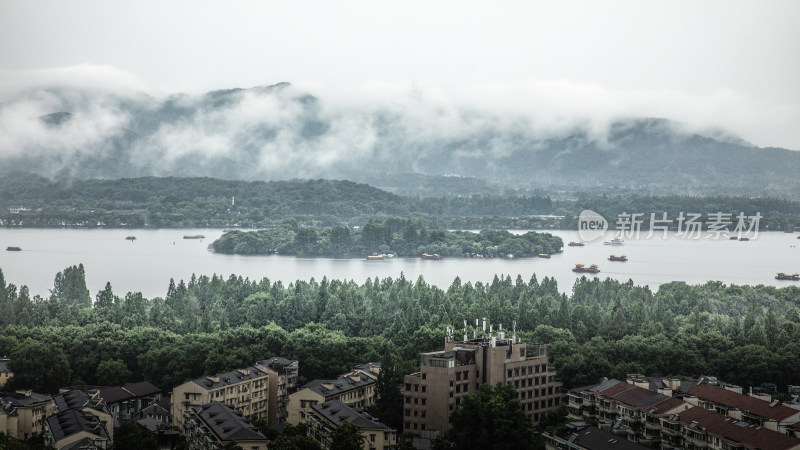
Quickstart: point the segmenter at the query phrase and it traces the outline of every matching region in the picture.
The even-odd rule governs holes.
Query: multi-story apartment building
[[[661,427],[658,417],[665,414],[676,413],[687,409],[692,406],[680,399],[632,384],[612,379],[595,385],[571,389],[568,394],[568,409],[570,417],[576,419],[597,420],[602,428],[613,429],[617,435],[622,435],[625,439],[657,447],[661,438]]]
[[[203,405],[213,402],[218,402],[233,406],[246,416],[253,416],[266,419],[268,415],[268,392],[269,378],[267,373],[255,367],[249,367],[206,377],[187,382],[174,388],[171,397],[172,401],[171,412],[173,424],[179,431],[183,432],[184,416],[190,407]]]
[[[404,432],[417,433],[448,430],[450,426],[449,417],[464,396],[474,393],[481,384],[507,383],[516,389],[523,408],[535,425],[546,413],[562,404],[561,380],[556,377],[556,372],[548,362],[546,344],[518,343],[513,335],[509,340],[501,330],[496,336],[492,336],[490,327],[490,336],[481,338],[475,338],[456,342],[450,333],[446,338],[444,350],[422,353],[420,359],[420,371],[404,377]]]
[[[280,357],[274,357],[266,360],[258,361],[255,365],[257,368],[267,373],[269,378],[268,399],[268,411],[267,420],[270,425],[275,425],[285,422],[288,417],[288,409],[289,395],[293,393],[297,390],[297,385],[299,366],[298,361],[294,361]]]
[[[142,410],[147,407],[156,403],[160,400],[162,394],[160,389],[147,381],[128,383],[122,386],[106,387],[101,387],[97,389],[95,394],[99,401],[105,404],[115,419],[120,420],[133,420],[142,418]]]
[[[10,360],[7,358],[0,358],[0,387],[3,387],[13,375],[13,373],[9,367]]]
[[[661,417],[662,435],[661,450],[691,449],[728,450],[800,450],[800,440],[763,427],[729,417],[698,407],[693,407],[682,412]]]
[[[12,393],[0,393],[0,432],[14,438],[24,440],[36,436],[42,435],[45,427],[46,418],[55,412],[52,396],[22,390]]]
[[[684,395],[684,400],[695,406],[722,414],[733,419],[762,427],[785,434],[790,426],[797,429],[796,425],[800,420],[800,411],[784,406],[777,401],[766,401],[759,398],[749,396],[736,391],[703,383],[702,381],[695,384],[688,390],[688,395]]]
[[[550,431],[542,433],[545,443],[545,450],[643,450],[648,448],[620,437],[608,431],[601,430],[585,422],[579,421],[565,424],[565,433],[559,434]]]
[[[350,372],[335,379],[319,379],[311,381],[289,396],[288,417],[287,421],[295,425],[305,421],[308,412],[312,406],[318,404],[333,400],[337,400],[356,409],[362,410],[375,404],[376,391],[375,386],[380,366],[375,363],[369,363],[369,370],[364,369],[366,365],[359,366]]]
[[[98,416],[88,411],[77,409],[70,409],[54,414],[47,418],[47,432],[45,438],[45,443],[59,450],[64,448],[77,449],[107,449],[112,448],[113,442],[107,431],[106,427]]]
[[[45,443],[59,449],[63,448],[102,449],[111,448],[113,441],[114,419],[104,404],[84,389],[75,388],[65,390],[53,398],[56,412],[47,418],[44,432]]]
[[[215,401],[202,405],[189,407],[185,412],[183,417],[185,436],[190,444],[189,448],[196,450],[219,450],[230,444],[249,450],[267,450],[268,441],[265,435],[244,417],[242,413],[233,406]]]
[[[393,450],[397,444],[397,434],[396,430],[385,425],[367,413],[356,410],[337,400],[331,400],[311,407],[306,416],[306,422],[308,426],[308,434],[321,444],[323,448],[329,448],[331,443],[330,435],[336,427],[346,421],[357,425],[366,439],[362,450]]]

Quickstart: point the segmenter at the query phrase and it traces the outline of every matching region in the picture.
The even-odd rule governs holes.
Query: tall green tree
[[[366,437],[361,431],[360,427],[348,421],[344,421],[337,426],[330,435],[330,450],[361,450],[366,441]]]
[[[531,422],[523,410],[516,391],[511,385],[499,383],[495,386],[481,385],[476,392],[463,398],[460,406],[455,409],[451,417],[452,421],[452,427],[447,437],[452,443],[454,448],[464,450],[494,450],[517,449],[532,449],[533,430]]]

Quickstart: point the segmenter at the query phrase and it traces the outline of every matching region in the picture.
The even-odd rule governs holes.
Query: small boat
[[[582,273],[596,273],[600,272],[600,271],[599,267],[595,264],[594,264],[587,266],[583,264],[576,264],[574,268],[572,270],[573,272]]]
[[[135,236],[128,236],[124,239],[132,241],[137,239],[136,238]]]
[[[732,236],[728,239],[731,240],[738,240],[738,237],[734,236]]]
[[[739,241],[749,241],[750,239],[746,237],[743,237],[739,238]]]
[[[781,272],[776,275],[775,279],[778,280],[785,280],[800,281],[800,274],[796,273],[792,274],[788,274],[784,273]]]
[[[620,256],[614,255],[610,255],[608,259],[610,261],[619,261],[624,262],[628,261],[628,259],[626,255],[618,255]]]
[[[604,242],[604,245],[614,245],[616,246],[625,244],[624,243],[624,241],[618,238],[614,238],[613,240],[607,241]]]
[[[792,233],[795,231],[793,230],[784,230],[784,233]]]
[[[570,246],[583,246],[585,245],[582,241],[574,242],[576,241],[572,241],[567,244]]]
[[[10,246],[5,249],[8,251],[20,251],[23,250],[19,247],[14,246]]]
[[[543,254],[538,254],[538,257],[541,258],[545,258],[549,259],[551,256],[552,255],[545,253],[541,253]]]
[[[422,259],[425,260],[438,260],[440,259],[440,255],[438,254],[431,254],[423,253],[422,255]]]
[[[203,239],[206,237],[203,235],[185,235],[184,234],[183,239]]]
[[[379,255],[375,254],[377,255],[368,255],[366,258],[367,261],[379,261],[384,259],[384,257],[383,255]]]

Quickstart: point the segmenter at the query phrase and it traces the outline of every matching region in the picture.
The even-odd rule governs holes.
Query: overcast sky
[[[800,149],[800,1],[518,1],[242,1],[208,2],[198,1],[0,0],[0,99],[21,88],[40,83],[87,84],[116,89],[140,89],[155,94],[256,86],[288,81],[329,101],[366,100],[419,89],[454,103],[516,112],[534,110],[540,115],[627,115],[664,117],[699,126],[719,125],[758,145]]]

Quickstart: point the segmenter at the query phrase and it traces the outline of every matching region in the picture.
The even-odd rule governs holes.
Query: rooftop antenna
[[[464,320],[464,326],[463,331],[464,341],[465,343],[468,339],[467,330],[467,320]]]
[[[516,341],[516,320],[512,321],[512,342]]]

